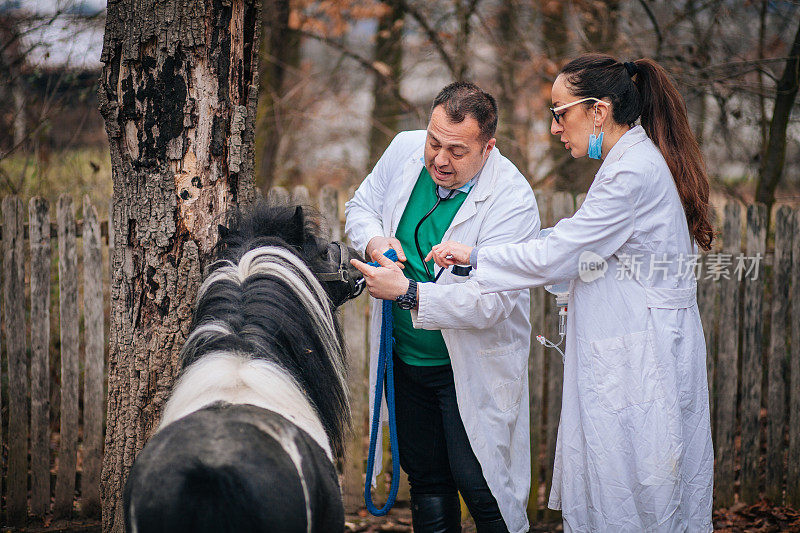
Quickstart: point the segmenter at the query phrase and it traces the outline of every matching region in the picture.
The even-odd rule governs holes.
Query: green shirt
[[[399,223],[395,236],[400,242],[407,258],[404,271],[406,277],[422,282],[432,281],[436,271],[432,260],[428,263],[431,277],[427,275],[415,244],[414,233],[416,226],[425,214],[429,212],[437,201],[436,186],[426,168],[423,167]],[[394,350],[405,363],[417,366],[429,366],[449,364],[450,358],[440,330],[414,329],[409,310],[402,310],[394,303],[393,308],[394,328],[393,326]],[[419,227],[418,238],[423,257],[429,252],[433,245],[440,243],[457,212],[467,197],[467,193],[457,192],[448,200],[442,200],[434,211]]]

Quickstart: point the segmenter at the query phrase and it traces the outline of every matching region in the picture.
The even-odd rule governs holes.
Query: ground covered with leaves
[[[726,509],[715,510],[713,515],[714,531],[724,533],[769,533],[800,532],[800,511],[784,507],[770,505],[766,500],[753,505],[738,504]],[[375,517],[363,510],[357,514],[346,516],[345,533],[412,532],[410,508],[397,506],[385,517]],[[531,532],[558,532],[563,531],[561,523],[538,523],[532,525]],[[470,519],[462,523],[463,533],[475,533],[475,527]]]
[[[776,533],[793,532],[800,533],[800,511],[784,507],[771,505],[765,501],[752,505],[737,504],[729,508],[714,510],[714,532],[727,533]],[[362,509],[359,513],[346,516],[345,533],[412,532],[410,508],[403,505],[396,505],[386,517],[375,517]],[[73,521],[75,522],[46,523],[19,530],[30,533],[60,532],[67,533],[99,533],[101,529],[97,521]],[[531,533],[556,532],[564,531],[560,522],[534,524],[531,529]],[[463,533],[476,533],[474,523],[469,519],[462,522]],[[3,532],[12,530],[2,527]]]
[[[719,509],[714,511],[714,527],[715,531],[726,533],[761,533],[784,532],[800,532],[800,511],[784,507],[774,506],[765,501],[752,505],[747,505],[740,503],[726,509]]]

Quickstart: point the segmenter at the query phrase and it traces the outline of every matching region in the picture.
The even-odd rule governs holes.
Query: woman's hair
[[[577,97],[610,98],[612,106],[612,117],[615,123],[633,126],[638,118],[649,138],[658,146],[673,176],[687,219],[689,230],[700,247],[706,250],[710,249],[714,234],[709,215],[709,182],[700,148],[689,124],[685,103],[664,68],[651,59],[640,59],[631,63],[621,63],[609,55],[592,53],[579,56],[563,67],[561,73],[565,75],[569,90]]]

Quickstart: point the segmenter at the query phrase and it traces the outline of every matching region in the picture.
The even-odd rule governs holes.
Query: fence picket
[[[777,210],[775,218],[775,239],[771,310],[771,318],[768,363],[766,471],[765,496],[775,503],[781,503],[783,488],[784,431],[786,426],[785,391],[786,382],[785,378],[787,369],[786,320],[789,309],[788,298],[791,268],[792,224],[792,210],[787,206],[782,206]]]
[[[311,205],[310,194],[308,188],[303,185],[297,185],[292,189],[291,196],[291,204],[306,206]]]
[[[28,432],[28,364],[25,334],[25,293],[24,288],[25,272],[23,250],[23,230],[24,219],[23,203],[15,196],[6,196],[2,203],[3,227],[3,285],[4,321],[6,340],[6,351],[8,364],[9,408],[8,441],[7,514],[9,523],[13,525],[24,525],[27,518]]]
[[[83,403],[84,407],[83,444],[83,470],[81,480],[81,511],[84,516],[99,516],[100,506],[100,478],[102,445],[104,354],[104,327],[102,283],[103,271],[99,223],[96,210],[91,204],[88,196],[84,196],[83,203],[84,227],[83,235],[84,315],[85,328],[84,385]]]
[[[716,336],[715,332],[716,324],[716,313],[717,283],[712,279],[707,278],[701,275],[697,281],[697,295],[698,307],[700,312],[706,348],[706,364],[711,413],[712,420],[714,404],[713,400],[715,392],[714,385],[716,351]],[[700,264],[700,273],[702,274],[704,266],[707,264],[708,256],[703,254]]]
[[[544,318],[545,292],[543,288],[539,287],[530,290],[530,314],[532,329],[532,336],[528,366],[529,388],[530,424],[531,483],[531,491],[527,509],[528,519],[532,522],[537,521],[539,512],[538,499],[539,487],[544,478],[542,474],[541,451],[541,445],[544,441],[542,433],[544,410],[543,399],[545,352],[545,347],[534,339],[537,334],[544,334]]]
[[[267,195],[268,202],[278,204],[288,204],[290,199],[288,191],[284,188],[280,186],[273,186],[269,191]]]
[[[545,347],[533,339],[539,334],[544,334],[545,290],[540,287],[530,289],[530,299],[531,341],[528,365],[529,388],[530,428],[531,482],[531,489],[527,509],[528,520],[532,523],[539,519],[539,511],[538,498],[539,488],[546,478],[542,468],[541,453],[542,444],[546,440],[542,434],[545,409],[544,403],[544,395]],[[545,225],[547,207],[549,202],[547,194],[537,189],[534,193],[538,206],[541,225]]]
[[[790,298],[791,304],[791,332],[789,362],[790,367],[789,410],[790,415],[788,428],[789,434],[789,441],[787,479],[787,504],[796,508],[800,506],[800,207],[794,209],[793,218],[793,234],[792,257],[791,288]]]
[[[37,197],[29,201],[30,254],[31,270],[30,274],[31,320],[31,488],[31,514],[40,517],[49,511],[50,503],[50,433],[49,422],[50,400],[49,344],[50,336],[51,245],[50,239],[49,202],[43,198]]]
[[[368,422],[368,392],[367,369],[368,354],[367,349],[367,310],[370,299],[366,292],[356,299],[345,303],[342,307],[343,328],[347,354],[349,385],[353,425],[353,429],[346,447],[346,455],[343,471],[343,490],[344,504],[346,512],[354,512],[364,506],[363,496],[366,450],[364,446],[365,440],[368,436],[367,428]]]
[[[562,398],[563,378],[563,362],[561,354],[556,349],[547,349],[545,358],[547,366],[547,429],[546,464],[547,494],[549,494],[552,484],[552,476],[557,436],[557,432],[560,416]],[[557,192],[552,195],[550,213],[550,226],[555,225],[560,219],[571,216],[574,212],[573,197],[567,192]],[[558,340],[558,308],[552,295],[546,292],[545,299],[547,303],[546,327],[543,333],[547,338]],[[551,520],[560,517],[560,512],[549,510],[545,513]]]
[[[743,328],[742,344],[741,419],[741,446],[740,497],[744,503],[755,503],[759,496],[760,416],[762,393],[763,305],[763,279],[764,271],[763,260],[758,262],[756,269],[752,274],[744,275]],[[749,205],[747,211],[746,257],[751,258],[759,254],[762,259],[765,253],[766,227],[766,207],[762,204]]]
[[[79,364],[78,327],[79,321],[77,275],[76,228],[71,197],[63,195],[58,198],[57,210],[59,265],[59,311],[61,354],[61,379],[60,438],[58,453],[58,467],[55,497],[54,514],[56,518],[69,517],[72,513],[75,488],[78,414],[78,368]]]
[[[340,241],[342,238],[342,231],[339,219],[339,208],[337,194],[337,190],[330,185],[326,184],[320,190],[318,199],[319,209],[322,215],[322,228],[326,239],[333,241]]]
[[[727,508],[734,503],[734,449],[737,393],[740,302],[739,283],[735,276],[731,276],[727,279],[720,277],[720,314],[719,318],[720,330],[716,374],[716,395],[717,403],[715,413],[715,453],[716,463],[714,484],[717,504]],[[723,250],[724,254],[735,254],[741,250],[741,207],[739,203],[731,201],[726,204],[724,209]]]

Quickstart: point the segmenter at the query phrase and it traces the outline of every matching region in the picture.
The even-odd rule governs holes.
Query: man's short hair
[[[495,99],[489,93],[485,92],[476,85],[469,82],[454,82],[443,88],[433,101],[431,112],[439,105],[443,105],[448,119],[455,123],[461,123],[468,114],[477,121],[480,131],[480,141],[487,142],[495,136],[498,119],[498,109]]]

